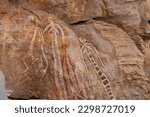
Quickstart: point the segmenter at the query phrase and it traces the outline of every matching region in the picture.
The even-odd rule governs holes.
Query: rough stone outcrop
[[[7,0],[0,0],[0,69],[4,75],[0,77],[1,79],[5,77],[6,88],[4,91],[3,95],[8,94],[9,99],[150,99],[150,69],[150,63],[149,59],[150,47],[150,0]],[[0,86],[4,88],[4,84],[2,82]]]
[[[5,82],[4,73],[3,75],[2,71],[0,71],[0,100],[3,100],[8,99],[7,94],[7,92],[5,88]]]

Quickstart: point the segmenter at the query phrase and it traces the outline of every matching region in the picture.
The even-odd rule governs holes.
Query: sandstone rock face
[[[89,24],[79,25],[78,25],[74,27],[77,34],[81,36],[81,39],[84,39],[84,43],[82,40],[81,42],[83,43],[83,47],[80,48],[83,49],[83,58],[84,58],[86,62],[85,63],[89,72],[88,72],[91,78],[95,81],[94,78],[94,73],[92,77],[92,72],[97,71],[99,71],[97,67],[99,66],[103,71],[106,76],[110,81],[110,85],[112,81],[113,82],[112,86],[115,90],[116,96],[118,96],[117,99],[120,97],[120,99],[124,97],[124,95],[126,99],[141,99],[138,97],[145,97],[146,92],[149,93],[144,89],[148,89],[146,87],[146,79],[147,79],[143,70],[143,67],[144,57],[142,54],[135,45],[134,43],[129,36],[120,29],[113,25],[108,24],[103,22],[97,22]],[[88,64],[91,62],[91,64],[93,60],[93,65],[97,63],[92,70],[92,65]],[[120,88],[123,90],[121,95],[119,92]],[[89,60],[84,57],[89,57],[92,56]],[[100,79],[102,77],[96,76]],[[85,52],[89,50],[89,53]],[[103,46],[103,45],[107,45],[108,46]]]
[[[0,81],[0,98],[7,99],[7,95],[11,99],[150,99],[150,69],[150,60],[149,62],[150,54],[150,1],[148,0],[7,0],[0,0],[0,68],[1,72]]]
[[[68,23],[74,23],[76,22],[88,20],[89,18],[98,17],[106,17],[107,15],[107,14],[104,1],[102,0],[27,0],[24,5],[21,6],[27,6],[31,8],[43,10],[55,15],[59,18],[63,20]]]
[[[0,71],[0,100],[9,99],[7,97],[7,93],[5,87],[5,82],[4,73],[3,75],[2,71]]]

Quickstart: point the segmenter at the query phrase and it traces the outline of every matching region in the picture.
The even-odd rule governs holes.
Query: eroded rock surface
[[[0,0],[0,68],[4,75],[6,84],[4,87],[9,93],[8,97],[12,99],[150,99],[150,85],[149,87],[150,73],[149,51],[150,45],[150,11],[149,0],[71,0]]]
[[[0,100],[4,100],[8,99],[7,94],[7,92],[5,88],[5,78],[3,73],[0,69]]]

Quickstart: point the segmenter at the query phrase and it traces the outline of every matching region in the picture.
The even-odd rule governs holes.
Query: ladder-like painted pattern
[[[81,56],[83,57],[85,53],[91,63],[94,69],[96,74],[102,85],[106,93],[109,98],[109,99],[113,100],[116,99],[116,98],[113,92],[110,81],[106,74],[103,72],[101,68],[102,66],[102,68],[105,69],[105,67],[101,59],[99,58],[98,53],[95,47],[90,43],[84,43],[82,47],[81,48],[81,53],[82,55]],[[99,63],[97,63],[94,57],[95,56],[93,56],[91,51],[94,51],[96,53],[98,60],[101,64],[101,67],[100,68],[100,66]],[[85,64],[86,66],[87,69],[86,61],[84,61]],[[84,60],[84,58],[82,59]]]

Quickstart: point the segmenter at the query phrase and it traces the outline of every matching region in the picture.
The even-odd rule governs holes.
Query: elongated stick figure
[[[48,19],[49,23],[45,28],[43,31],[43,35],[46,32],[50,33],[48,34],[53,34],[54,38],[50,39],[52,40],[52,50],[54,58],[54,74],[56,86],[58,89],[59,95],[62,100],[64,95],[63,92],[61,91],[62,89],[63,87],[64,89],[63,73],[63,69],[61,61],[60,50],[60,40],[62,41],[62,44],[65,44],[64,35],[63,29],[58,23],[54,23],[54,19],[53,17],[49,17]],[[57,36],[60,31],[61,37],[60,39],[57,38],[59,37]]]

